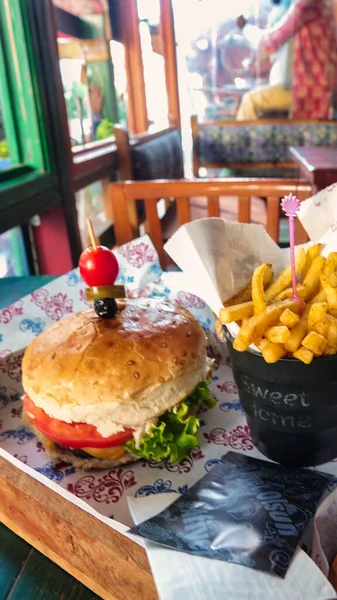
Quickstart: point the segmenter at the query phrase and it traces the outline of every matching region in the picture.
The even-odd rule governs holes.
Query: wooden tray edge
[[[158,598],[145,550],[101,521],[22,471],[0,456],[0,519],[5,525],[80,581],[105,600],[157,600]]]

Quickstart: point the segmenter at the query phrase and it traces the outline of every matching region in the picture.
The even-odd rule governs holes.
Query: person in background
[[[102,113],[103,104],[104,100],[104,94],[99,86],[93,83],[91,83],[89,87],[89,99],[92,115],[93,139],[95,139],[97,129],[103,118]]]
[[[262,34],[259,45],[260,51],[271,55],[281,49],[291,40],[293,44],[293,56],[290,69],[291,81],[291,91],[286,81],[282,81],[277,85],[262,86],[254,89],[243,96],[237,116],[238,120],[253,120],[258,118],[258,113],[262,110],[279,110],[290,109],[292,118],[312,119],[317,118],[325,119],[329,117],[332,95],[335,87],[337,67],[337,41],[335,21],[330,0],[297,0],[274,26],[266,29]]]
[[[283,16],[289,8],[291,6],[292,0],[271,0],[273,7],[268,17],[267,24],[267,28],[274,27],[277,23]]]
[[[262,112],[274,110],[276,105],[278,111],[288,112],[291,101],[291,64],[293,53],[293,41],[291,38],[273,53],[268,55],[258,47],[257,51],[255,65],[256,74],[262,74],[268,69],[268,84],[260,85],[256,86],[244,99],[241,103],[236,118],[239,120],[250,120],[257,119]],[[289,9],[292,0],[271,0],[273,7],[269,14],[266,26],[267,30],[273,28]]]

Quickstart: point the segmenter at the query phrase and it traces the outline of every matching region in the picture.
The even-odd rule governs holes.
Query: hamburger
[[[69,463],[79,468],[112,468],[141,458],[156,461],[167,459],[171,462],[179,462],[198,443],[196,435],[200,423],[195,414],[198,406],[212,407],[216,402],[211,398],[207,381],[210,375],[211,361],[207,358],[205,333],[195,318],[184,308],[156,300],[138,299],[134,300],[117,300],[118,311],[113,319],[99,318],[92,308],[69,316],[47,328],[27,347],[22,363],[24,424],[34,431],[53,460]]]

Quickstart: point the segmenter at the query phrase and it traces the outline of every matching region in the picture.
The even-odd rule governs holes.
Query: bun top
[[[206,367],[206,341],[202,327],[186,309],[156,300],[138,299],[118,301],[119,309],[114,319],[100,319],[91,308],[63,319],[44,330],[27,348],[23,360],[23,384],[25,391],[39,407],[51,406],[76,405],[80,407],[111,403],[126,406],[141,402],[146,395],[163,386],[168,390],[170,382],[185,381],[191,381],[190,388],[182,390],[186,396],[204,376]],[[48,411],[51,416],[57,411]]]

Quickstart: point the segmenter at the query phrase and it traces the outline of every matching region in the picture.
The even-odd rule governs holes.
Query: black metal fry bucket
[[[306,365],[298,360],[291,358],[282,359],[273,364],[267,364],[261,355],[252,351],[238,352],[233,348],[233,339],[224,327],[227,340],[227,345],[231,359],[234,379],[237,385],[241,403],[244,409],[254,444],[259,451],[270,459],[289,466],[311,466],[325,463],[337,457],[337,356],[330,356],[315,358],[310,365]]]

